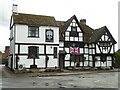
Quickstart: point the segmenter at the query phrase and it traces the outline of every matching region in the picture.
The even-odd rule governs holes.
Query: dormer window
[[[39,27],[35,26],[29,26],[28,29],[28,37],[39,37]]]

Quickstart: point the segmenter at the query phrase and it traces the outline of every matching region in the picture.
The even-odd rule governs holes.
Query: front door
[[[80,62],[81,62],[83,58],[82,55],[78,54],[71,54],[70,57],[70,61],[73,62],[74,62],[75,66],[80,66]]]

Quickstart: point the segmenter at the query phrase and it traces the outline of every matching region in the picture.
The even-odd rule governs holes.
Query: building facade
[[[13,70],[17,69],[28,68],[37,68],[58,67],[63,68],[67,67],[76,66],[74,65],[85,67],[83,66],[96,67],[102,67],[107,66],[112,67],[113,63],[115,48],[116,41],[114,39],[106,26],[100,28],[95,30],[86,25],[86,21],[87,20],[83,19],[79,22],[76,16],[75,15],[66,21],[56,21],[54,17],[50,16],[37,15],[29,14],[18,13],[14,13],[11,17],[10,30],[10,47],[9,60],[8,64],[9,68],[13,69]],[[65,53],[60,53],[63,52]]]

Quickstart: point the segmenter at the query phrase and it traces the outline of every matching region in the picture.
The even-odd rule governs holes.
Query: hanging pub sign
[[[79,53],[79,47],[70,47],[70,53]]]

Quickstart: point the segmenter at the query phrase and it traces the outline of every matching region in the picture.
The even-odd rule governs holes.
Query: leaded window
[[[28,37],[39,37],[39,27],[35,26],[29,26],[28,29]]]
[[[28,58],[30,59],[35,58],[39,58],[39,47],[33,46],[29,46],[28,49]]]
[[[71,26],[71,31],[73,31],[77,32],[77,27],[75,26]]]

